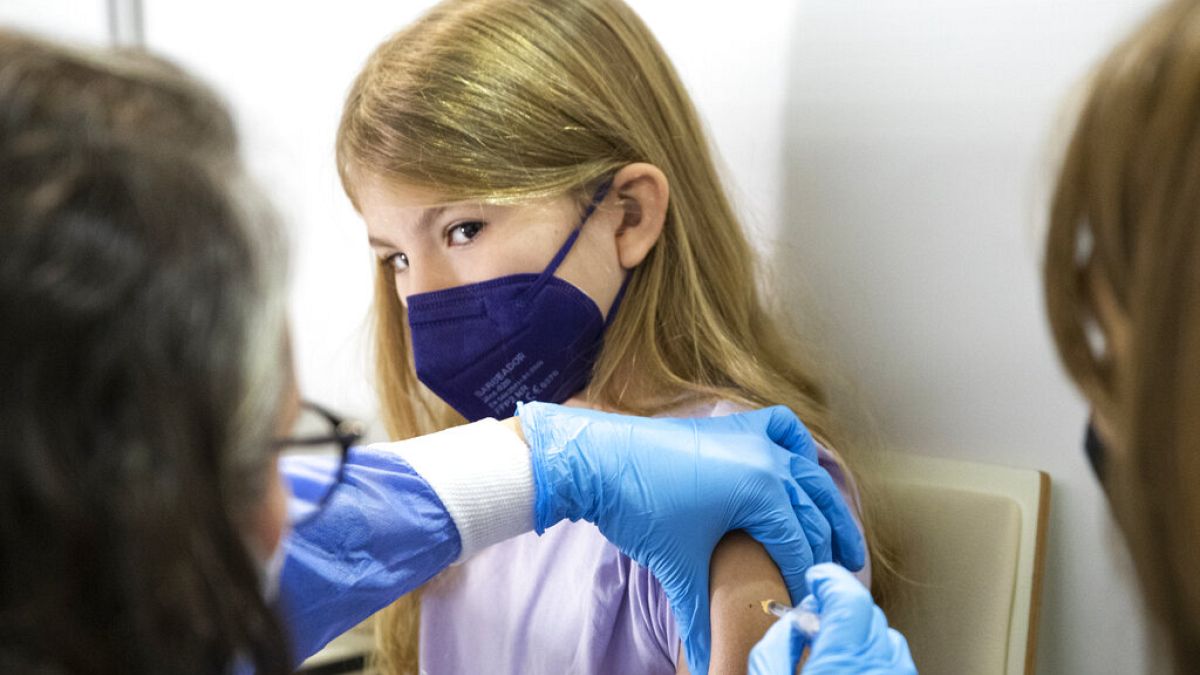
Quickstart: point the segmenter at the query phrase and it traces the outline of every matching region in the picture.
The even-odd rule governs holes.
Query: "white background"
[[[679,68],[712,132],[736,200],[799,318],[822,342],[836,368],[853,382],[885,445],[898,449],[1046,470],[1055,484],[1039,651],[1039,673],[1147,673],[1140,615],[1126,561],[1108,523],[1106,508],[1082,458],[1081,439],[1085,411],[1054,363],[1038,290],[1039,231],[1072,93],[1087,70],[1152,4],[1144,0],[829,0],[720,3],[632,0]],[[430,3],[393,0],[329,3],[145,0],[145,34],[151,47],[176,58],[212,82],[232,103],[242,126],[248,158],[292,228],[294,240],[292,308],[302,386],[312,396],[354,414],[373,417],[365,320],[370,291],[370,261],[363,230],[337,185],[332,146],[342,95],[371,47]],[[102,3],[90,0],[0,1],[0,17],[75,36],[104,31]]]
[[[16,26],[60,39],[69,39],[95,44],[102,44],[108,42],[108,12],[105,0],[0,0],[0,25]]]

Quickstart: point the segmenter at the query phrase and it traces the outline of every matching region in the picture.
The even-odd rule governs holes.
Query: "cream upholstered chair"
[[[896,453],[884,459],[881,488],[899,529],[895,559],[904,578],[887,604],[889,622],[906,636],[921,675],[1013,675],[1034,673],[1037,624],[1050,493],[1047,473],[906,454]]]

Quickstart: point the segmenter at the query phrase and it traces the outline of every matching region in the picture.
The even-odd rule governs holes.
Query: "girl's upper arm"
[[[774,617],[763,612],[760,603],[768,598],[791,604],[787,588],[775,564],[761,545],[744,532],[736,531],[726,535],[714,550],[710,571],[710,591],[712,646],[710,669],[711,675],[741,674],[746,672],[749,652],[774,621]],[[680,673],[687,673],[686,659],[681,658]]]

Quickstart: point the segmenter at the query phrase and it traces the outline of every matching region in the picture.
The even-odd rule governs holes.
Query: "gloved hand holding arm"
[[[322,511],[289,536],[281,583],[280,608],[289,627],[297,662],[455,561],[492,544],[533,529],[541,531],[563,518],[588,518],[623,551],[652,571],[663,585],[680,625],[693,673],[703,673],[709,655],[708,564],[714,546],[729,529],[744,529],[761,541],[776,560],[794,597],[804,594],[803,572],[810,564],[834,558],[855,569],[864,565],[865,549],[855,523],[828,474],[817,465],[814,442],[793,414],[781,408],[699,420],[644,419],[542,404],[524,405],[519,426],[487,420],[414,439],[351,449],[341,482]]]
[[[868,590],[847,570],[832,564],[822,564],[813,567],[806,575],[813,594],[804,599],[804,605],[819,614],[820,627],[812,643],[808,659],[801,671],[802,675],[917,675],[905,637],[887,625],[886,617],[873,601]],[[750,654],[749,675],[792,675],[808,641],[789,617],[784,617],[775,623]]]
[[[666,591],[683,638],[691,673],[706,673],[710,648],[709,621],[709,561],[715,545],[728,531],[742,529],[763,544],[779,568],[795,601],[806,593],[804,572],[816,562],[835,560],[858,570],[865,563],[865,548],[859,530],[830,475],[817,465],[816,445],[806,428],[787,408],[777,407],[723,417],[696,419],[646,419],[632,425],[628,417],[539,403],[520,406],[519,416],[532,451],[536,493],[535,526],[538,533],[564,518],[592,521],[621,551],[652,571]]]

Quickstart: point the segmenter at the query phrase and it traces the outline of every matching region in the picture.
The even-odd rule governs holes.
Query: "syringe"
[[[803,606],[791,607],[777,601],[770,599],[762,601],[761,605],[764,612],[782,618],[787,618],[792,621],[796,628],[810,640],[814,638],[820,627],[819,617],[813,612]]]

